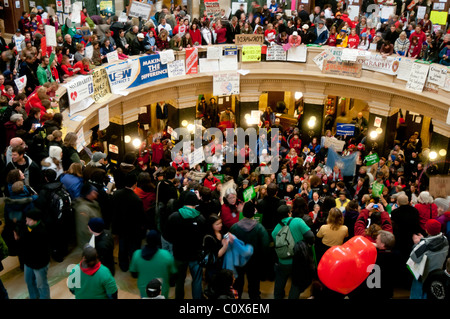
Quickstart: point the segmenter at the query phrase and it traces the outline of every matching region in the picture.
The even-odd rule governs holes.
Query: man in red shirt
[[[411,39],[415,36],[417,37],[419,41],[418,44],[420,48],[425,41],[426,43],[426,34],[423,32],[421,27],[420,26],[416,26],[415,31],[410,34],[409,40],[411,41]]]

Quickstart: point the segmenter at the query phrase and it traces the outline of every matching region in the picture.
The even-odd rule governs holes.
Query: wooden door
[[[18,21],[19,23],[21,17],[24,10],[24,5],[23,0],[4,0],[5,4],[5,20],[4,18],[5,26],[5,32],[10,34],[14,34],[18,27]]]

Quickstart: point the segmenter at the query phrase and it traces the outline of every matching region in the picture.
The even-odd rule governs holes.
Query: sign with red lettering
[[[198,72],[198,49],[196,48],[186,48],[186,74],[197,74]]]

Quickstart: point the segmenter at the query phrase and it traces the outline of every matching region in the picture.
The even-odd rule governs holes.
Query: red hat
[[[429,219],[426,223],[425,225],[425,229],[429,235],[434,236],[440,233],[441,231],[441,223],[439,222],[435,219]]]
[[[364,145],[361,143],[359,143],[357,147],[358,150],[360,150],[364,149]]]
[[[355,145],[353,144],[349,145],[348,148],[351,149],[351,148],[354,149],[355,147]]]
[[[264,124],[267,125],[265,124],[270,124],[270,122],[269,121],[265,121]]]
[[[400,124],[404,124],[405,123],[405,119],[404,118],[400,118],[399,121]]]

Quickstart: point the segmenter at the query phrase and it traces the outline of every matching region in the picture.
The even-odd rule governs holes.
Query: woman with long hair
[[[72,163],[67,171],[61,175],[60,181],[65,187],[69,193],[72,199],[73,200],[80,197],[81,188],[82,188],[84,181],[82,177],[82,172],[83,166],[79,163]]]
[[[78,138],[76,133],[72,132],[69,132],[65,137],[63,143],[62,151],[63,151],[62,163],[64,172],[65,171],[67,171],[72,163],[78,163],[82,164],[82,162],[77,151],[77,142]]]

